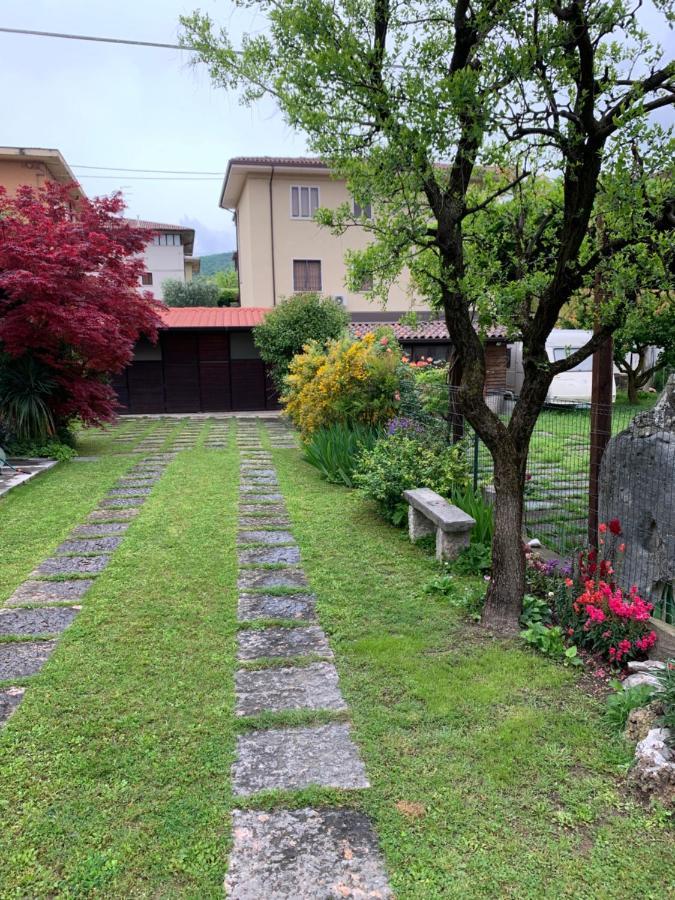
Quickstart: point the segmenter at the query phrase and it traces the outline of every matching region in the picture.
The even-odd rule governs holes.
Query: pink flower
[[[618,547],[618,551],[621,553],[624,553],[626,548],[626,544],[625,543],[621,543]]]
[[[388,343],[388,338],[386,337],[382,337],[379,342],[382,346],[386,346]]]
[[[399,391],[396,391],[394,395],[394,399],[398,402],[399,400],[400,402],[401,396]]]
[[[568,578],[565,579],[565,585],[568,587],[572,587],[574,583],[572,579],[568,577]]]
[[[607,526],[604,522],[599,525],[599,529],[598,529],[601,534],[604,534],[607,530]]]

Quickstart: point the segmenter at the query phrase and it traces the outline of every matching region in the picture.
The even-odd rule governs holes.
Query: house
[[[199,272],[200,266],[199,259],[193,256],[195,230],[181,226],[136,219],[126,219],[133,226],[153,232],[144,251],[145,270],[142,275],[140,283],[144,290],[151,292],[156,299],[162,299],[162,285],[168,278],[184,282],[190,281]]]
[[[84,194],[75,176],[59,151],[55,149],[8,147],[0,147],[0,186],[4,187],[12,196],[19,186],[26,185],[36,188],[41,188],[48,182],[64,184],[76,183],[78,192]]]
[[[276,395],[264,365],[253,342],[252,328],[261,322],[269,310],[264,308],[184,307],[161,310],[162,325],[156,345],[144,340],[137,343],[132,363],[113,382],[123,413],[140,414],[214,412],[237,410],[261,410],[277,408]]]

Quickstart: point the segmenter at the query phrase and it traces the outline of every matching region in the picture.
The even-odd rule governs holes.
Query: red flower
[[[607,530],[607,524],[603,523],[599,524],[599,529],[598,529],[601,534],[604,534]]]
[[[608,524],[609,529],[612,534],[616,536],[621,535],[622,531],[619,519],[615,518],[610,520]]]

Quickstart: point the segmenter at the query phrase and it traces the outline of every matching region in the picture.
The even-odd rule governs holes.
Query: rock
[[[600,521],[619,518],[623,532],[621,540],[627,544],[621,568],[629,585],[636,584],[640,595],[648,599],[661,594],[664,586],[675,580],[675,504],[671,502],[675,492],[675,375],[671,375],[663,393],[653,409],[638,414],[627,428],[609,441],[603,457],[600,476]]]
[[[638,672],[627,677],[623,682],[623,689],[626,690],[644,685],[648,685],[655,688],[660,688],[660,682],[656,676],[647,672]]]
[[[657,719],[664,714],[664,709],[662,703],[658,701],[653,701],[643,707],[632,710],[629,714],[625,731],[625,738],[630,741],[636,743],[643,741],[651,730],[655,728]]]
[[[630,672],[653,672],[660,669],[665,669],[665,663],[657,660],[653,660],[639,661],[633,660],[628,662],[627,667]]]
[[[675,809],[675,754],[669,744],[671,732],[663,727],[650,730],[645,738],[636,746],[635,764],[629,775],[629,783],[646,798],[660,801],[666,809]]]

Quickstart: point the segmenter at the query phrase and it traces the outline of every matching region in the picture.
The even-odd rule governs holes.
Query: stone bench
[[[409,533],[410,540],[414,542],[427,535],[436,533],[436,558],[440,561],[454,560],[470,542],[471,532],[476,523],[474,519],[463,511],[450,503],[434,491],[426,488],[403,491],[403,497],[409,505],[408,513]]]

